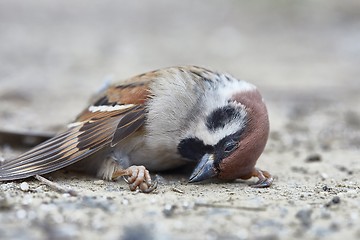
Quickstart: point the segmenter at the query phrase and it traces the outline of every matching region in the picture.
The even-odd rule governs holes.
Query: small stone
[[[29,184],[26,182],[22,182],[20,185],[20,189],[25,192],[29,191]]]
[[[172,191],[183,194],[186,193],[184,191],[178,188],[174,187],[173,186]]]
[[[320,154],[316,153],[314,154],[312,154],[308,156],[307,155],[306,162],[320,162],[322,159]]]
[[[332,203],[335,204],[339,204],[340,202],[340,197],[336,196],[332,198]]]
[[[328,179],[329,176],[325,173],[321,172],[323,173],[320,173],[321,179],[324,180]]]
[[[330,192],[332,189],[326,185],[325,185],[322,187],[323,191]]]
[[[103,185],[104,184],[104,180],[97,180],[93,182],[95,185]]]
[[[334,196],[331,201],[325,204],[325,207],[330,207],[332,205],[339,204],[340,202],[340,197],[338,196]]]
[[[348,175],[352,175],[353,173],[353,171],[348,169],[348,168],[344,166],[339,165],[335,167],[340,171],[347,173]]]

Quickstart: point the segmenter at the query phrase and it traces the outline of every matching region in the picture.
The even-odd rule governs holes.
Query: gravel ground
[[[247,186],[256,180],[228,182],[211,182],[204,184],[187,184],[188,169],[154,175],[160,183],[156,192],[149,194],[130,192],[124,181],[108,182],[64,171],[48,175],[50,179],[77,192],[77,196],[56,192],[34,179],[0,183],[0,239],[270,239],[360,239],[359,187],[360,171],[360,89],[358,77],[360,73],[360,1],[311,0],[295,1],[172,1],[158,0],[149,2],[104,0],[100,2],[76,1],[49,2],[44,0],[14,1],[0,1],[0,129],[15,130],[32,130],[53,132],[73,119],[87,103],[88,99],[105,83],[166,66],[195,64],[227,72],[256,84],[267,100],[272,132],[267,147],[257,165],[271,172],[276,178],[272,188],[256,189]],[[4,144],[0,146],[0,158],[11,158],[26,149]]]

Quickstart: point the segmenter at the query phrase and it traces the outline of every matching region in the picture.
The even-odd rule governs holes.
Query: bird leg
[[[252,187],[257,188],[263,188],[268,187],[272,184],[273,180],[273,178],[271,174],[269,172],[255,168],[254,169],[251,176],[256,177],[259,179],[255,184],[251,185]]]
[[[134,191],[139,187],[140,190],[145,193],[149,193],[156,189],[157,187],[157,182],[156,180],[153,184],[151,178],[151,177],[148,170],[143,166],[137,166],[133,165],[135,166],[131,166],[126,169],[119,169],[115,170],[112,176],[113,180],[118,178],[122,176],[126,183],[128,183],[131,191]]]

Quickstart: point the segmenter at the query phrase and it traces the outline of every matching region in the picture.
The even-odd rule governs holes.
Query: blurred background
[[[287,104],[293,99],[299,99],[307,104],[315,100],[326,101],[326,104],[335,104],[350,97],[358,101],[360,66],[360,1],[312,0],[290,1],[281,0],[267,1],[212,0],[202,1],[167,1],[163,0],[147,1],[120,1],[114,0],[90,1],[0,0],[0,123],[2,129],[31,129],[50,130],[72,120],[81,109],[87,105],[89,97],[106,82],[119,80],[151,70],[169,66],[193,64],[231,73],[237,77],[252,82],[258,86],[268,102],[274,129],[278,128],[276,117],[282,114],[272,105]]]

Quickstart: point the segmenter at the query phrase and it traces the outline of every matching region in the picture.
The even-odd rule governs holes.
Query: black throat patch
[[[205,145],[203,141],[197,138],[188,138],[181,140],[181,141],[178,145],[178,151],[181,156],[188,159],[195,161],[199,161],[203,155],[213,150],[213,147],[209,145]]]

